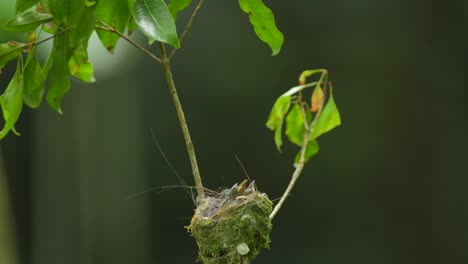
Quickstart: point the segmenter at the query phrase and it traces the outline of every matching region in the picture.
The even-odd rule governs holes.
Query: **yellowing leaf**
[[[313,112],[317,112],[323,104],[324,98],[324,93],[321,87],[322,86],[317,86],[314,91],[311,98],[311,107],[310,111]]]
[[[321,73],[325,70],[321,69],[317,69],[313,70],[309,70],[303,71],[299,77],[299,83],[300,85],[304,85],[306,83],[306,79],[311,76],[318,73]]]
[[[328,101],[317,120],[315,125],[312,129],[312,138],[315,139],[321,135],[340,125],[341,121],[340,115],[335,103],[333,96],[333,91],[331,86],[330,88],[330,97]]]
[[[95,79],[93,73],[93,66],[89,60],[87,52],[85,48],[81,47],[75,50],[74,50],[72,55],[69,60],[68,63],[70,70],[70,74],[84,82],[94,83]]]

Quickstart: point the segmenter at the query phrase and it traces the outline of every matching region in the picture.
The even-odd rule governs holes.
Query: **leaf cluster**
[[[177,14],[190,6],[192,0],[168,0],[168,4],[163,0],[16,0],[16,15],[5,23],[2,27],[6,30],[28,34],[28,41],[24,43],[13,42],[0,43],[0,70],[10,61],[17,59],[17,68],[15,74],[0,99],[5,124],[3,129],[0,133],[0,139],[6,136],[10,130],[18,134],[14,127],[20,115],[23,103],[32,108],[39,108],[44,96],[50,107],[62,114],[61,103],[63,97],[71,87],[70,76],[85,82],[95,82],[92,65],[88,55],[88,41],[91,35],[95,31],[103,45],[110,53],[114,53],[117,42],[125,32],[129,35],[138,28],[147,38],[150,46],[155,42],[167,44],[176,49],[181,48],[181,37],[186,33],[186,29],[179,38],[176,25]],[[277,54],[280,50],[283,42],[283,36],[276,26],[273,14],[270,9],[263,4],[262,0],[239,0],[240,8],[247,13],[257,36],[271,47],[273,55]],[[44,63],[40,63],[36,57],[36,46],[49,39],[53,39],[53,47],[48,57]],[[51,37],[39,41],[41,34],[52,34]],[[199,0],[197,11],[204,0]]]
[[[316,139],[323,134],[328,132],[341,124],[341,118],[333,96],[333,88],[331,82],[328,81],[328,71],[324,69],[308,70],[301,73],[299,77],[299,85],[292,88],[278,98],[274,104],[266,124],[269,129],[274,131],[274,140],[278,150],[280,151],[283,143],[283,131],[291,143],[301,147],[301,151],[296,155],[295,162],[299,164],[301,157],[302,147],[306,145],[304,156],[304,162],[306,162],[319,151],[319,146]],[[314,88],[310,98],[306,101],[304,93],[306,88]],[[320,76],[318,81],[306,83],[308,77],[315,76]]]

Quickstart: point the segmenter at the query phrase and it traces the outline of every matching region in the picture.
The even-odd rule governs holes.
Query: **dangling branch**
[[[305,161],[305,156],[308,144],[314,127],[318,119],[321,114],[325,100],[323,100],[320,105],[319,109],[313,120],[309,125],[307,121],[304,107],[301,107],[301,109],[303,120],[305,126],[305,130],[301,149],[299,162],[295,164],[295,169],[292,176],[287,188],[283,194],[279,202],[275,206],[272,212],[269,217],[272,221],[281,208],[286,199],[290,194],[297,180],[300,176],[304,167]],[[326,88],[326,85],[332,83],[328,82],[322,82],[323,76],[317,85],[324,84],[325,88]],[[323,94],[326,94],[326,89],[325,90]]]

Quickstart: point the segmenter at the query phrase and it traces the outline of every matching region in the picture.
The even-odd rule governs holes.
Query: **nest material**
[[[247,180],[239,185],[235,184],[232,188],[227,189],[216,195],[211,197],[206,197],[197,208],[189,226],[187,227],[192,236],[196,239],[199,249],[199,259],[205,264],[247,264],[254,259],[262,248],[268,248],[270,240],[269,237],[272,226],[269,217],[272,210],[272,203],[266,194],[255,190],[254,181],[246,188]]]

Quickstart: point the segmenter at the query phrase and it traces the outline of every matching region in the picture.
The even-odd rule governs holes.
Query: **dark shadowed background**
[[[267,0],[266,4],[275,12],[278,26],[286,36],[283,51],[273,58],[267,46],[257,40],[245,14],[240,11],[236,1],[207,1],[174,62],[174,74],[198,156],[201,173],[206,187],[214,189],[241,181],[246,177],[233,155],[238,154],[249,174],[272,199],[280,197],[290,178],[296,148],[288,145],[281,154],[276,151],[271,133],[264,125],[275,98],[297,83],[297,77],[304,69],[327,68],[335,88],[335,98],[342,115],[343,125],[320,139],[321,151],[307,166],[298,184],[275,220],[270,251],[262,251],[255,263],[280,263],[361,264],[468,263],[468,257],[468,183],[466,141],[468,126],[466,111],[468,64],[468,1],[399,0],[393,1]],[[64,115],[60,116],[43,103],[39,110],[24,109],[17,127],[22,136],[10,135],[0,143],[3,158],[0,175],[0,241],[3,248],[2,256],[14,264],[195,263],[197,246],[184,228],[189,222],[194,206],[189,196],[182,190],[146,193],[126,200],[130,195],[159,186],[180,184],[153,142],[151,128],[172,164],[188,184],[192,184],[191,170],[180,128],[160,66],[122,41],[114,56],[108,55],[97,40],[90,43],[91,60],[96,64],[96,84],[84,84],[75,80],[62,105]],[[12,0],[0,2],[0,23],[13,15]],[[3,91],[15,70],[11,62],[0,76],[0,86]],[[1,29],[0,42],[18,38]],[[135,41],[146,43],[140,34],[135,34]]]

